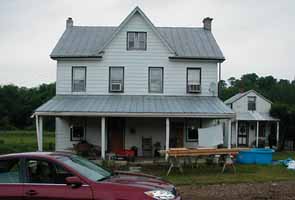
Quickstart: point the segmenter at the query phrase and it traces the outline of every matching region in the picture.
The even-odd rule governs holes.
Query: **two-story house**
[[[77,141],[84,140],[101,148],[101,156],[105,159],[105,152],[115,152],[121,149],[129,149],[134,146],[138,148],[138,156],[151,156],[155,144],[160,145],[162,150],[172,147],[198,147],[198,127],[211,127],[218,123],[220,119],[228,119],[228,123],[235,116],[234,112],[223,103],[218,97],[218,84],[221,64],[225,59],[211,32],[211,18],[204,18],[202,27],[156,27],[137,6],[123,21],[119,26],[76,26],[70,17],[66,22],[66,29],[51,54],[51,58],[57,61],[56,96],[35,110],[39,151],[42,150],[42,117],[47,116],[56,116],[56,150],[62,150],[72,147]]]
[[[279,119],[274,118],[270,116],[270,111],[272,102],[254,90],[250,90],[248,91],[239,93],[226,100],[225,103],[227,105],[236,112],[236,119],[232,123],[232,145],[237,146],[254,146],[258,147],[271,146],[277,146],[277,141],[279,141]]]

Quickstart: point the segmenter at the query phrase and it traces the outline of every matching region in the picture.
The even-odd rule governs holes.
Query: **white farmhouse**
[[[198,127],[208,127],[218,124],[221,118],[229,123],[236,114],[218,98],[218,85],[221,64],[225,59],[211,32],[211,18],[204,18],[202,27],[155,27],[140,8],[136,7],[123,21],[119,26],[75,26],[73,21],[70,17],[66,23],[66,29],[51,54],[51,58],[57,61],[56,96],[35,110],[39,150],[42,150],[42,120],[44,116],[56,116],[56,150],[66,150],[82,139],[101,148],[101,156],[105,159],[105,153],[137,147],[139,156],[152,156],[156,143],[162,149],[167,149],[173,147],[198,147]],[[226,142],[230,149],[230,140]]]
[[[250,91],[239,93],[225,101],[225,104],[229,106],[233,110],[236,112],[236,120],[232,124],[232,138],[231,140],[233,145],[238,146],[260,147],[267,146],[277,146],[277,141],[279,141],[279,120],[270,116],[270,111],[272,102],[254,90],[248,90]]]

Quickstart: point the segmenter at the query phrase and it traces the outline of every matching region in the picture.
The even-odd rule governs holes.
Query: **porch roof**
[[[190,117],[213,118],[231,118],[235,117],[235,113],[228,107],[217,97],[207,97],[185,96],[173,96],[141,95],[57,95],[47,102],[35,110],[35,115],[52,116],[111,116],[134,117]]]
[[[267,113],[262,113],[255,111],[248,111],[250,112],[236,113],[236,119],[242,121],[279,121],[279,119],[275,118],[269,115],[271,114]]]

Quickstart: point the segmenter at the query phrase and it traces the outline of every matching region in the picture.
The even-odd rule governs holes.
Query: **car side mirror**
[[[79,177],[75,176],[70,176],[72,177],[67,177],[66,180],[67,185],[69,185],[73,188],[77,188],[81,186],[83,184],[81,179]]]

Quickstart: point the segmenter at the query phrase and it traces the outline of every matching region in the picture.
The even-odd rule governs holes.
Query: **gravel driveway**
[[[270,199],[275,200],[279,199],[290,200],[295,200],[295,181],[290,181],[286,182],[282,182],[262,183],[250,183],[236,184],[218,185],[196,186],[181,186],[177,188],[181,193],[184,200],[212,200],[227,199],[250,200],[266,200]]]

